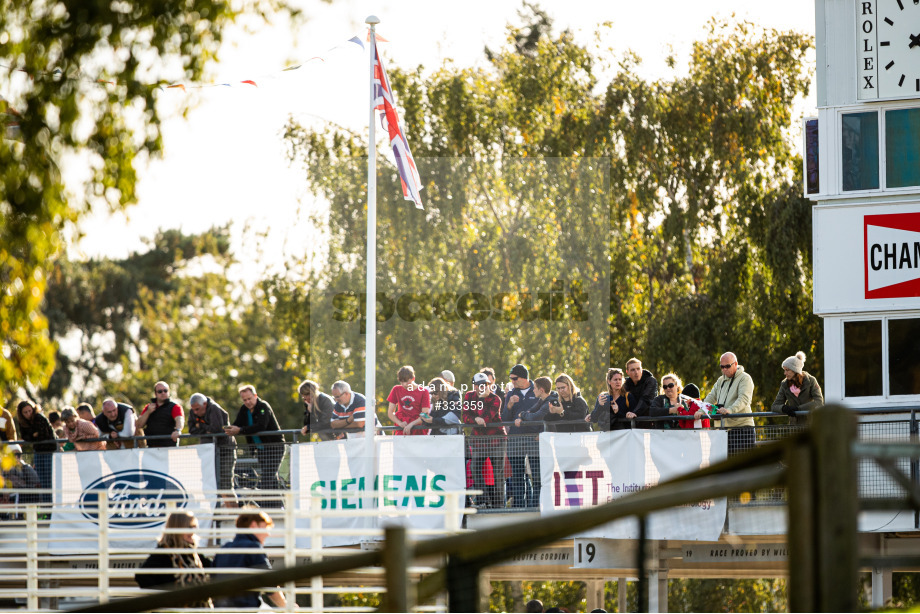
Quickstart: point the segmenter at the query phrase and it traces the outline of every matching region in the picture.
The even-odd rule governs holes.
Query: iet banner
[[[546,515],[596,506],[656,485],[671,478],[706,467],[727,457],[727,431],[675,429],[668,430],[632,429],[609,432],[579,433],[541,433],[539,438],[542,480],[540,509]],[[649,515],[648,538],[655,539],[717,541],[725,524],[727,504],[725,498],[707,500]],[[582,532],[575,536],[619,539],[637,539],[639,534],[637,519],[628,518]]]
[[[92,553],[99,550],[100,507],[96,504],[102,492],[108,501],[104,519],[109,535],[106,547],[134,549],[152,548],[161,534],[170,510],[186,510],[195,514],[201,528],[209,525],[213,506],[204,493],[216,490],[213,445],[205,444],[189,447],[69,452],[53,454],[54,509],[50,524],[52,551]]]
[[[464,440],[462,436],[403,437],[376,438],[377,464],[374,468],[365,453],[366,443],[362,438],[315,443],[296,444],[291,447],[291,481],[301,489],[298,504],[301,510],[319,510],[322,515],[321,522],[324,529],[341,529],[341,534],[323,537],[323,546],[327,547],[361,543],[370,539],[369,530],[392,525],[401,525],[417,529],[443,530],[446,526],[445,499],[438,491],[455,491],[465,489]],[[298,536],[298,547],[309,547],[311,537]],[[306,518],[298,520],[298,528],[310,528],[310,520]],[[377,512],[369,516],[363,512],[371,508]],[[416,510],[420,512],[406,514],[404,510]]]

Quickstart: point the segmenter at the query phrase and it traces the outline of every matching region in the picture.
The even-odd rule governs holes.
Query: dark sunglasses
[[[154,392],[159,393],[167,393],[169,392],[168,389],[158,389]]]
[[[670,384],[664,384],[663,387],[662,385],[663,389],[670,389],[675,387],[677,385],[674,383],[668,383]]]
[[[720,363],[720,368],[723,370],[729,369],[734,363],[730,363],[732,364],[722,365]]]

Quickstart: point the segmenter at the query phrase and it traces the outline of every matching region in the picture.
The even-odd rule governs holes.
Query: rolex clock
[[[920,98],[920,0],[855,0],[857,34],[857,96],[859,100],[897,99],[902,98]]]

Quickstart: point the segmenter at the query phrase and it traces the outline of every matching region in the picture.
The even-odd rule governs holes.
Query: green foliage
[[[695,579],[670,579],[668,583],[668,612],[782,612],[787,610],[785,580],[777,579],[737,580]],[[546,608],[557,606],[573,612],[586,611],[586,586],[583,582],[571,581],[536,582],[527,581],[519,582],[504,581],[491,583],[490,612],[522,612],[526,603],[533,599],[539,599]],[[609,612],[618,612],[618,582],[605,582],[605,609]],[[628,582],[627,587],[627,612],[637,611],[638,603],[637,582]]]
[[[584,322],[563,331],[531,321],[526,327],[488,320],[473,328],[438,327],[426,322],[399,330],[391,319],[378,324],[378,381],[390,381],[398,365],[412,363],[423,380],[449,366],[462,378],[487,363],[502,371],[520,360],[542,375],[567,371],[592,395],[603,386],[603,369],[638,354],[655,373],[674,372],[706,389],[716,377],[718,355],[729,350],[736,352],[757,383],[755,402],[770,404],[781,376],[780,361],[800,349],[809,354],[808,370],[821,379],[821,321],[811,314],[811,204],[801,196],[799,165],[789,140],[793,102],[808,92],[809,79],[802,66],[812,40],[805,35],[757,29],[753,25],[712,23],[708,39],[694,45],[687,76],[648,83],[636,74],[637,59],[627,55],[606,88],[597,87],[597,60],[567,32],[553,37],[548,22],[533,10],[532,26],[509,28],[508,49],[490,53],[491,66],[477,70],[447,64],[431,76],[391,69],[391,78],[425,186],[426,212],[411,210],[400,198],[397,176],[385,162],[378,165],[378,292],[493,291],[525,292],[531,279],[583,282],[589,295],[602,297],[590,306],[592,316],[610,320],[606,332]],[[317,132],[292,123],[286,135],[292,159],[304,162],[313,188],[332,203],[328,226],[333,246],[311,297],[311,320],[317,324],[331,308],[325,290],[359,292],[363,285],[365,164],[362,138],[334,128]],[[362,371],[361,339],[331,332],[311,328],[312,369],[324,380]]]
[[[136,201],[136,164],[162,149],[156,100],[160,83],[201,78],[206,63],[216,56],[223,29],[241,13],[271,11],[284,5],[273,0],[247,0],[241,4],[222,0],[141,0],[69,2],[0,0],[0,70],[9,86],[2,95],[19,115],[0,113],[0,135],[8,135],[8,124],[18,122],[18,138],[0,138],[0,383],[0,390],[8,393],[24,384],[44,384],[52,372],[55,347],[47,332],[48,321],[42,310],[49,266],[62,247],[62,231],[96,206],[118,210]],[[68,162],[87,170],[85,178],[65,187],[61,169]]]
[[[668,611],[674,612],[787,612],[786,583],[785,579],[758,579],[754,580],[740,579],[670,579],[668,585]]]
[[[892,607],[901,609],[912,608],[912,611],[916,611],[920,605],[920,573],[896,573],[892,573]]]
[[[563,607],[572,612],[585,611],[586,586],[583,582],[575,581],[558,581],[552,582],[530,581],[491,581],[492,591],[489,597],[490,607],[489,612],[523,612],[527,602],[533,599],[539,599],[544,605],[545,609],[556,606]]]
[[[297,296],[275,297],[276,290],[271,280],[253,284],[229,281],[228,271],[236,261],[229,248],[229,229],[224,227],[189,236],[177,230],[160,231],[146,249],[119,260],[103,258],[78,263],[61,258],[53,271],[47,299],[55,337],[77,339],[80,347],[74,360],[62,353],[44,397],[71,402],[83,400],[99,404],[106,395],[142,407],[158,380],[170,382],[172,395],[184,403],[194,391],[211,396],[234,416],[239,403],[237,387],[250,382],[273,407],[284,429],[301,425],[302,409],[297,402],[296,388],[306,369],[307,357],[296,352],[298,330],[278,304],[301,306]],[[92,393],[73,388],[82,382]]]
[[[234,262],[229,252],[229,230],[224,226],[199,235],[186,235],[177,230],[160,231],[148,244],[146,251],[136,252],[123,259],[104,258],[74,263],[63,256],[56,261],[50,275],[44,310],[49,319],[49,331],[53,339],[69,338],[79,344],[79,349],[65,352],[58,349],[55,370],[44,393],[51,398],[72,397],[64,399],[72,405],[83,398],[81,391],[71,389],[76,382],[91,389],[114,377],[113,369],[125,359],[129,361],[142,355],[148,343],[148,329],[137,326],[142,296],[164,297],[173,295],[182,289],[185,294],[193,281],[185,272],[187,265],[192,262],[207,262],[221,271]]]

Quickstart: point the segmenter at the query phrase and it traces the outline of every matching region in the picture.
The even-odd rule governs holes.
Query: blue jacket
[[[533,410],[539,405],[539,399],[535,396],[534,389],[534,383],[530,381],[530,388],[523,390],[515,387],[510,391],[506,393],[502,413],[502,421],[507,422],[512,422],[525,413]],[[543,431],[543,425],[531,423],[520,426],[510,426],[509,434],[539,433]],[[508,401],[513,397],[517,397],[518,400],[509,410]]]
[[[253,534],[238,534],[232,541],[223,545],[221,549],[237,549],[250,548],[254,552],[240,553],[228,553],[220,552],[215,556],[212,567],[216,570],[220,568],[249,568],[267,570],[271,569],[271,564],[258,539]],[[216,607],[248,607],[258,608],[262,604],[258,593],[252,592],[244,592],[232,597],[225,597],[213,600]],[[218,575],[217,580],[227,579],[238,576],[226,574],[227,575]]]

